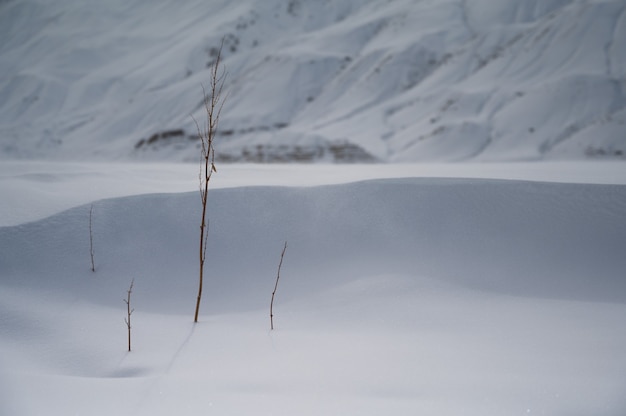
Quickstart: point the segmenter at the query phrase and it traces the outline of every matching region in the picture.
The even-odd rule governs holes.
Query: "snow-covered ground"
[[[199,324],[192,324],[197,281],[197,246],[200,205],[196,165],[71,164],[4,161],[0,167],[0,414],[5,415],[417,415],[587,415],[620,416],[626,412],[626,255],[626,167],[616,163],[557,163],[493,165],[219,166],[209,196],[210,233],[204,297]],[[269,303],[283,242],[288,241],[274,308],[276,330],[269,331]],[[126,352],[126,290],[133,279],[133,352]],[[92,206],[96,273],[90,272],[89,211]]]
[[[341,0],[130,0],[0,0],[0,415],[268,415],[623,416],[626,412],[626,199],[626,3],[622,0]],[[208,258],[200,323],[191,323],[197,289],[199,216],[198,169],[197,159],[194,118],[203,121],[202,90],[222,40],[227,96],[216,139],[218,170],[210,185]],[[269,303],[284,242],[288,242],[274,308],[276,330],[269,331]],[[125,297],[132,281],[132,352],[127,352]],[[223,162],[369,162],[355,165],[323,164],[288,165],[229,164]],[[96,270],[91,272],[90,229]]]
[[[427,161],[521,161],[545,159],[624,159],[626,155],[626,3],[622,0],[340,0],[188,0],[183,3],[177,0],[0,0],[0,158],[34,158],[120,160],[192,160],[196,155],[195,126],[189,114],[202,119],[202,84],[209,84],[209,68],[223,39],[227,98],[220,127],[222,145],[217,149],[220,159],[235,161],[379,161],[402,162]]]

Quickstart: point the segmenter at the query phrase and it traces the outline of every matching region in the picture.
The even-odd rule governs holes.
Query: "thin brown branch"
[[[95,272],[94,252],[93,239],[93,229],[92,225],[93,209],[93,204],[91,204],[89,215],[89,223],[90,245],[90,250],[91,264],[91,268],[92,272]]]
[[[131,316],[135,309],[131,309],[131,296],[134,284],[134,279],[133,279],[127,292],[127,297],[124,301],[127,306],[127,317],[125,318],[125,322],[127,327],[128,349],[129,353],[131,350]]]
[[[221,112],[225,101],[222,97],[222,94],[226,73],[224,69],[220,75],[221,53],[224,41],[222,39],[222,44],[218,52],[215,62],[212,67],[211,71],[210,88],[210,96],[207,92],[203,84],[202,86],[204,107],[206,112],[207,120],[205,130],[201,130],[199,125],[194,118],[201,143],[201,147],[200,151],[201,159],[199,176],[202,210],[200,226],[199,257],[199,282],[198,291],[194,316],[194,322],[198,322],[199,309],[201,301],[203,286],[204,269],[209,229],[207,215],[208,187],[213,173],[217,171],[215,164],[215,156],[214,141]]]
[[[274,289],[272,293],[270,307],[270,318],[271,330],[275,329],[274,328],[273,319],[273,305],[276,291],[277,291],[278,284],[280,277],[280,273],[283,261],[284,256],[287,246],[287,241],[285,241],[283,249],[281,255]]]

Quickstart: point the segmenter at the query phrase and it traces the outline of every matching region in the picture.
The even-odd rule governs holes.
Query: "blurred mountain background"
[[[161,0],[0,0],[0,159],[197,161],[199,144],[192,116],[204,121],[202,86],[210,82],[210,68],[222,43],[227,99],[220,121],[216,155],[221,162],[368,162],[581,160],[589,158],[626,159],[626,1],[620,0]]]

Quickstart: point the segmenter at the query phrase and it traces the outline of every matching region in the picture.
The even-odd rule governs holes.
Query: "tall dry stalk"
[[[198,322],[199,310],[202,296],[204,271],[208,236],[207,206],[208,188],[212,174],[217,171],[214,163],[215,159],[214,139],[216,135],[218,122],[225,99],[222,96],[222,91],[226,75],[225,71],[220,69],[223,41],[211,69],[210,92],[208,96],[204,85],[202,86],[203,92],[203,98],[207,119],[205,128],[201,129],[198,123],[194,118],[201,144],[201,158],[199,178],[202,209],[200,228],[199,251],[199,284],[194,317],[194,322]]]

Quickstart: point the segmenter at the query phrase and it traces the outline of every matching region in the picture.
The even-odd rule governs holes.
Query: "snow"
[[[623,416],[626,412],[626,255],[626,175],[624,129],[626,121],[626,3],[622,0],[389,0],[292,0],[190,1],[0,0],[0,271],[0,415],[421,415],[453,416],[570,415]],[[222,40],[227,94],[216,139],[217,169],[209,188],[209,238],[200,323],[192,323],[197,289],[200,204],[195,120],[205,119],[201,89]],[[274,330],[270,330],[269,303],[284,242],[288,242],[274,305]],[[132,352],[127,352],[126,296],[132,281]],[[224,162],[317,162],[306,164],[229,164]],[[95,273],[91,270],[90,239],[93,243]]]
[[[626,257],[626,176],[623,164],[588,162],[428,165],[219,165],[209,192],[210,231],[204,296],[199,324],[192,324],[197,282],[197,244],[200,206],[196,165],[27,162],[14,161],[0,164],[0,338],[0,414],[41,415],[302,414],[570,415],[577,414],[620,416],[626,411],[626,335],[622,329],[626,314]],[[133,279],[133,352],[126,352],[125,293]],[[288,241],[274,307],[275,331],[269,331],[269,302],[284,241]],[[92,206],[96,273],[91,273],[89,255],[89,211]]]
[[[209,67],[223,38],[227,99],[219,126],[227,143],[218,149],[218,158],[239,161],[259,161],[254,149],[261,145],[266,158],[295,159],[294,150],[303,147],[316,150],[310,161],[341,161],[329,154],[329,148],[346,142],[361,150],[360,162],[372,158],[383,162],[510,161],[601,158],[623,160],[626,153],[624,134],[626,99],[626,3],[622,0],[487,1],[483,0],[392,0],[344,0],[340,2],[309,0],[241,0],[236,2],[196,0],[181,3],[173,0],[99,1],[58,0],[51,4],[41,0],[11,0],[0,2],[0,159],[193,161],[196,151],[195,126],[191,117],[202,120],[202,86],[209,83]],[[147,139],[164,132],[182,130],[183,136],[140,146]]]
[[[29,161],[3,161],[0,165],[0,194],[12,196],[0,199],[1,226],[14,225],[24,222],[38,220],[74,206],[91,202],[98,199],[159,192],[185,192],[197,190],[199,185],[189,179],[198,175],[199,169],[195,164],[149,163],[96,163]],[[297,175],[292,174],[294,167],[289,165],[220,164],[220,172],[226,172],[212,187],[218,188],[248,185],[261,186],[312,186],[381,178],[398,178],[414,176],[427,177],[466,177],[490,179],[528,180],[558,182],[571,182],[603,184],[626,184],[626,165],[620,162],[595,162],[508,163],[442,164],[337,165],[333,164],[299,165]]]

